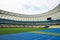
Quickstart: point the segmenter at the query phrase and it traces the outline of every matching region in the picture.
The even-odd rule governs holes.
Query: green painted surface
[[[36,31],[32,31],[32,33],[40,34],[44,34],[56,36],[60,36],[60,33],[56,33],[50,32],[44,32]]]

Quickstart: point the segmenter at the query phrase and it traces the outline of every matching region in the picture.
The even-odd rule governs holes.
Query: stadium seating
[[[6,19],[2,19],[0,18],[1,23],[0,21],[0,27],[39,27],[37,28],[42,27],[48,28],[47,26],[49,26],[49,28],[53,28],[59,27],[60,25],[60,20],[54,20],[42,21],[19,21]],[[52,25],[52,26],[51,27],[51,25]]]
[[[35,15],[27,15],[19,14],[11,12],[0,10],[0,27],[25,27],[23,28],[28,27],[36,27],[40,28],[38,27],[50,28],[60,28],[59,25],[60,27],[60,5],[57,6],[57,7],[52,10],[47,12],[43,14]],[[55,26],[56,27],[54,27],[54,26]]]

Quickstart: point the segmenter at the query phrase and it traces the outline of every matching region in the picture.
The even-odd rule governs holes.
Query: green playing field
[[[34,31],[47,29],[48,28],[0,28],[0,35],[3,34],[9,34],[16,33],[27,32]]]

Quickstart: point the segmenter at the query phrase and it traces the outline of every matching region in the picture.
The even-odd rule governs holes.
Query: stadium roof
[[[52,10],[47,12],[43,14],[31,15],[27,15],[19,14],[11,12],[0,10],[0,12],[1,14],[10,15],[22,17],[39,17],[49,15],[54,14],[58,12],[60,12],[60,3],[57,7]]]

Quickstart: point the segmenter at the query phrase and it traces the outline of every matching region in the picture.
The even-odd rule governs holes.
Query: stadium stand
[[[57,7],[52,10],[42,14],[32,15],[27,15],[19,14],[11,12],[0,10],[0,27],[25,27],[23,28],[28,27],[38,27],[51,28],[60,28],[60,5],[57,6]]]

